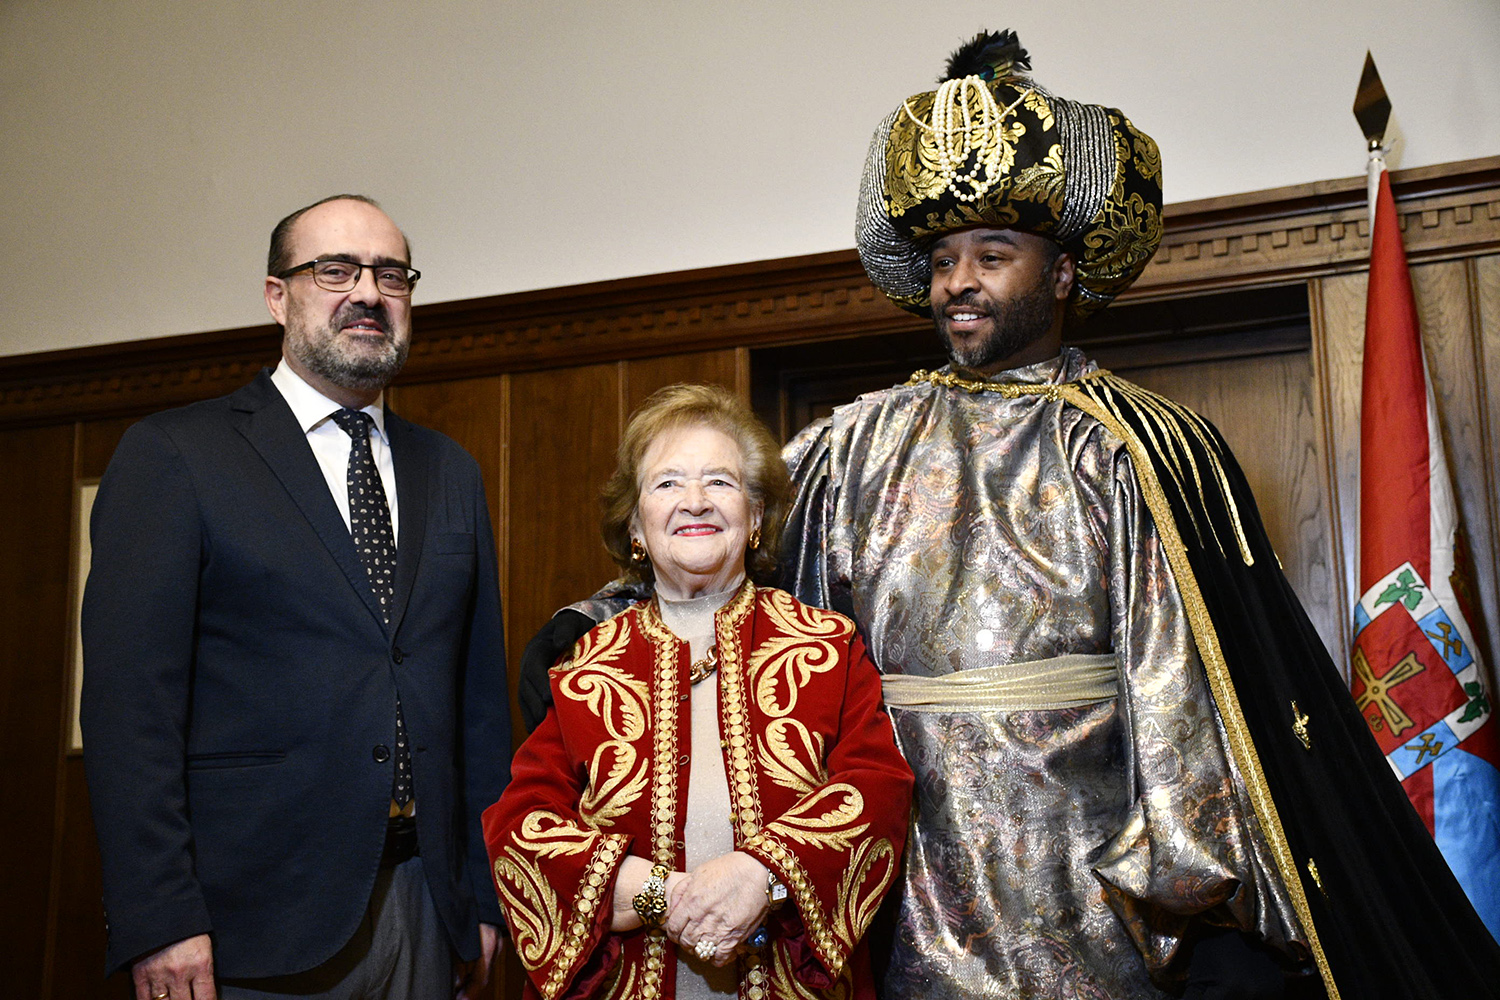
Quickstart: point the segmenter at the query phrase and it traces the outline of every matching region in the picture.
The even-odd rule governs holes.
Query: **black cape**
[[[1500,997],[1500,948],[1473,909],[1381,752],[1313,625],[1279,567],[1243,473],[1213,425],[1172,402],[1102,371],[1061,386],[1028,387],[1053,392],[1099,419],[1126,442],[1191,617],[1194,634],[1237,761],[1310,941],[1324,988],[1331,999],[1392,1000]]]

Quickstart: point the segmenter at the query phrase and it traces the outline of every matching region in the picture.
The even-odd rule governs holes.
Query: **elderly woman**
[[[742,402],[715,386],[678,385],[657,392],[631,419],[619,448],[617,470],[605,490],[604,542],[629,579],[654,585],[655,596],[596,626],[549,672],[553,707],[515,757],[511,785],[484,818],[494,877],[520,959],[529,973],[527,996],[649,998],[739,996],[755,998],[874,997],[863,934],[896,872],[904,843],[912,781],[882,707],[878,674],[850,620],[752,582],[772,576],[788,488],[775,440]]]

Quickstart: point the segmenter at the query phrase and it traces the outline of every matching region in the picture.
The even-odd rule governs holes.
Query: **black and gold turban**
[[[857,242],[860,258],[873,284],[903,308],[930,316],[928,249],[938,236],[975,225],[1030,231],[1057,241],[1077,262],[1071,311],[1080,318],[1104,306],[1139,276],[1162,240],[1161,164],[1157,145],[1117,110],[1058,98],[1029,78],[1029,58],[1012,31],[981,34],[952,55],[941,87],[904,100],[876,129],[867,158],[857,213]]]

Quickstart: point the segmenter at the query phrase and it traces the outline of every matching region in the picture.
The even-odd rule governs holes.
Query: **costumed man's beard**
[[[979,291],[971,289],[943,303],[941,308],[934,306],[935,328],[944,350],[954,365],[974,369],[983,369],[1008,359],[1049,332],[1053,321],[1052,268],[1043,269],[1034,286],[1005,302],[997,302],[982,296]],[[946,310],[954,306],[964,306],[990,319],[991,327],[987,336],[977,342],[959,343],[951,334],[949,317]]]
[[[378,390],[387,385],[403,366],[409,352],[409,337],[399,337],[392,327],[388,311],[383,304],[371,305],[349,301],[341,307],[327,326],[311,332],[289,317],[287,336],[289,350],[304,367],[334,385],[353,390]],[[372,320],[379,324],[384,337],[377,345],[366,342],[345,342],[342,337],[343,328],[362,319]]]

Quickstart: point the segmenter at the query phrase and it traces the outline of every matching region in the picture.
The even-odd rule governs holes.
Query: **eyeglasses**
[[[310,271],[315,283],[325,290],[336,292],[349,292],[357,286],[364,270],[369,269],[373,274],[377,288],[382,294],[400,297],[409,296],[421,275],[420,271],[404,266],[380,264],[364,264],[342,260],[314,260],[292,267],[273,276],[284,280],[300,272]]]

